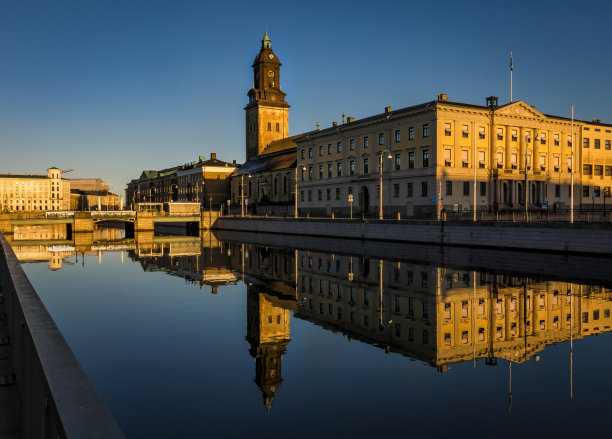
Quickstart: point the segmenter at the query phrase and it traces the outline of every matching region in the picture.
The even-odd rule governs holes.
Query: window
[[[570,135],[567,136],[568,141],[567,142],[567,146],[571,147],[573,142],[572,141],[572,136]]]
[[[462,125],[462,137],[464,138],[468,138],[469,134],[469,130],[468,125]]]
[[[465,196],[469,196],[470,194],[470,182],[465,181],[464,183],[463,181],[463,195]]]
[[[445,149],[444,152],[444,158],[446,168],[451,166],[451,153],[452,155],[451,149]]]
[[[395,156],[395,170],[400,170],[401,168],[401,155],[400,153],[396,153]]]
[[[497,152],[497,168],[499,169],[503,168],[503,152]]]
[[[309,148],[308,153],[308,157],[311,158],[313,157],[313,148],[311,148],[313,147]]]
[[[555,197],[558,198],[560,197],[561,187],[561,185],[557,184],[555,186]]]
[[[452,195],[452,181],[447,181],[446,184],[446,195]]]
[[[451,131],[451,124],[449,123],[445,123],[445,128],[444,132],[445,136],[451,136],[452,132]]]
[[[610,150],[611,148],[611,140],[605,140],[605,148],[606,150]]]
[[[584,138],[583,141],[583,147],[585,148],[589,148],[589,140],[591,139],[587,138]]]
[[[429,307],[427,302],[423,302],[422,307],[422,315],[424,319],[428,319],[429,317],[429,310],[428,312]],[[426,273],[422,273],[425,275],[424,278],[424,284],[423,288],[427,288],[427,278]]]
[[[594,139],[594,149],[600,149],[600,139]]]
[[[320,188],[318,191],[318,201],[322,201],[322,191]]]
[[[380,133],[378,136],[378,144],[380,145],[384,145],[384,133]]]
[[[606,165],[605,168],[605,176],[612,176],[612,166],[610,166]]]
[[[467,150],[462,150],[462,166],[463,168],[467,168],[469,165],[469,151]]]
[[[303,148],[301,151],[301,159],[304,159],[305,157],[305,151]]]
[[[363,161],[363,172],[364,174],[368,174],[369,172],[369,160],[368,158],[364,158]]]
[[[423,166],[421,166],[425,168],[428,167],[429,163],[429,154],[428,150],[424,150],[422,151],[423,161]]]
[[[485,139],[486,135],[486,131],[485,127],[481,126],[479,128],[479,139]]]
[[[583,186],[583,197],[588,198],[590,194],[590,191],[589,186]]]
[[[415,155],[414,151],[409,151],[408,156],[408,164],[409,169],[413,169],[415,165]]]
[[[331,189],[327,189],[326,192],[326,200],[329,201],[331,200]]]
[[[323,154],[323,147],[321,144],[319,147],[319,156],[322,156]]]
[[[398,196],[399,198],[400,191],[400,187],[398,183],[395,183],[393,186],[393,197],[397,198]]]
[[[603,175],[603,166],[601,165],[595,165],[594,168],[594,175],[598,175],[599,176]]]
[[[553,159],[554,172],[559,172],[560,168],[560,158],[559,156],[555,156]]]
[[[542,144],[546,144],[546,133],[540,133],[540,143]]]
[[[354,150],[355,148],[355,143],[354,139],[350,139],[349,144],[349,146],[350,150]]]
[[[319,165],[319,179],[322,179],[323,177],[323,165]]]
[[[338,177],[342,176],[342,162],[338,162],[337,165],[337,175]]]
[[[308,168],[308,179],[311,180],[313,179],[313,168],[311,164]]]
[[[592,174],[592,170],[593,166],[588,164],[584,164],[586,165],[583,165],[583,174],[586,175],[590,175]]]
[[[498,128],[497,131],[497,140],[503,140],[504,136],[503,130],[502,128]]]
[[[480,182],[480,196],[486,196],[487,190],[487,186],[486,182]]]
[[[300,196],[300,201],[302,201],[303,203],[304,199],[304,191],[301,191]]]
[[[279,132],[280,130],[280,124],[278,123],[276,123],[276,131]]]
[[[478,151],[479,167],[480,168],[485,168],[485,160],[486,158],[485,151]]]
[[[355,173],[355,161],[353,160],[352,159],[349,163],[349,167],[350,175],[354,175]]]
[[[336,200],[340,200],[340,188],[336,188],[335,193],[336,194],[335,197]]]
[[[423,136],[424,138],[429,137],[429,126],[428,124],[424,124],[423,127]]]
[[[330,144],[328,144],[327,151],[328,154],[332,154],[332,145]]]
[[[518,155],[516,152],[512,152],[511,155],[511,168],[513,169],[517,169],[518,165]]]
[[[427,197],[427,182],[422,182],[421,185],[421,196],[423,197]]]
[[[363,300],[363,305],[365,306],[369,306],[369,295],[367,291],[364,291]]]
[[[367,136],[365,136],[363,140],[363,146],[364,148],[368,148],[369,146],[369,137]]]
[[[332,177],[332,165],[333,164],[329,163],[327,165],[327,177],[330,178]]]
[[[599,198],[600,196],[600,186],[594,186],[593,189],[593,193],[594,197]]]
[[[396,130],[395,133],[395,142],[400,142],[401,138],[401,132],[400,130]]]
[[[518,131],[516,129],[512,129],[511,134],[511,141],[516,142],[518,139]]]
[[[342,142],[337,142],[337,152],[340,153],[342,152]]]
[[[541,154],[540,157],[540,169],[541,171],[545,171],[546,169],[546,164],[547,158],[545,154]]]
[[[308,190],[308,201],[312,201],[312,191],[310,190]]]
[[[410,140],[414,140],[414,135],[415,135],[414,131],[414,127],[409,127],[408,132],[408,139]]]
[[[408,197],[412,197],[413,195],[413,183],[407,183],[407,195]]]

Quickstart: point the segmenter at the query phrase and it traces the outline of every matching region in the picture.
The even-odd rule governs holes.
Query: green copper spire
[[[265,34],[262,40],[262,49],[271,49],[271,40],[268,35],[267,32],[267,24]]]

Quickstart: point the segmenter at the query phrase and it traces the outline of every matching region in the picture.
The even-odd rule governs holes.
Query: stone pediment
[[[499,108],[495,111],[495,115],[504,116],[528,118],[544,119],[546,117],[544,115],[531,106],[522,101],[517,101]]]

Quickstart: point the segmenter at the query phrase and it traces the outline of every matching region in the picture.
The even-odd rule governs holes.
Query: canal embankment
[[[13,369],[8,372],[14,379],[17,391],[6,402],[14,411],[17,403],[21,412],[21,437],[28,438],[123,438],[123,434],[91,383],[25,274],[13,250],[0,233],[0,282],[6,315],[6,334],[0,334],[10,346],[11,361],[3,366]]]
[[[488,221],[478,222],[461,221],[455,222],[416,220],[377,220],[314,218],[290,218],[240,217],[224,216],[216,219],[212,229],[261,233],[393,242],[414,243],[431,245],[513,250],[537,252],[556,252],[568,254],[579,254],[608,256],[612,255],[612,223],[567,223],[553,222],[524,223]]]

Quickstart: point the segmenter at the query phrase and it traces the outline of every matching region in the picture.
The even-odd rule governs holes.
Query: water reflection
[[[453,269],[413,263],[323,252],[295,250],[232,242],[221,242],[209,234],[198,243],[158,243],[155,254],[142,255],[139,251],[130,251],[130,256],[141,263],[145,271],[161,270],[202,286],[210,285],[215,295],[219,286],[242,280],[247,286],[247,340],[256,365],[255,382],[261,390],[265,406],[269,413],[275,395],[282,383],[282,360],[291,339],[290,328],[291,315],[347,337],[376,346],[388,354],[394,353],[425,362],[442,373],[447,372],[452,364],[483,359],[486,365],[495,366],[501,358],[511,363],[523,363],[533,358],[539,361],[539,355],[547,346],[609,331],[612,321],[610,314],[612,289],[603,286],[579,284],[572,282]]]

